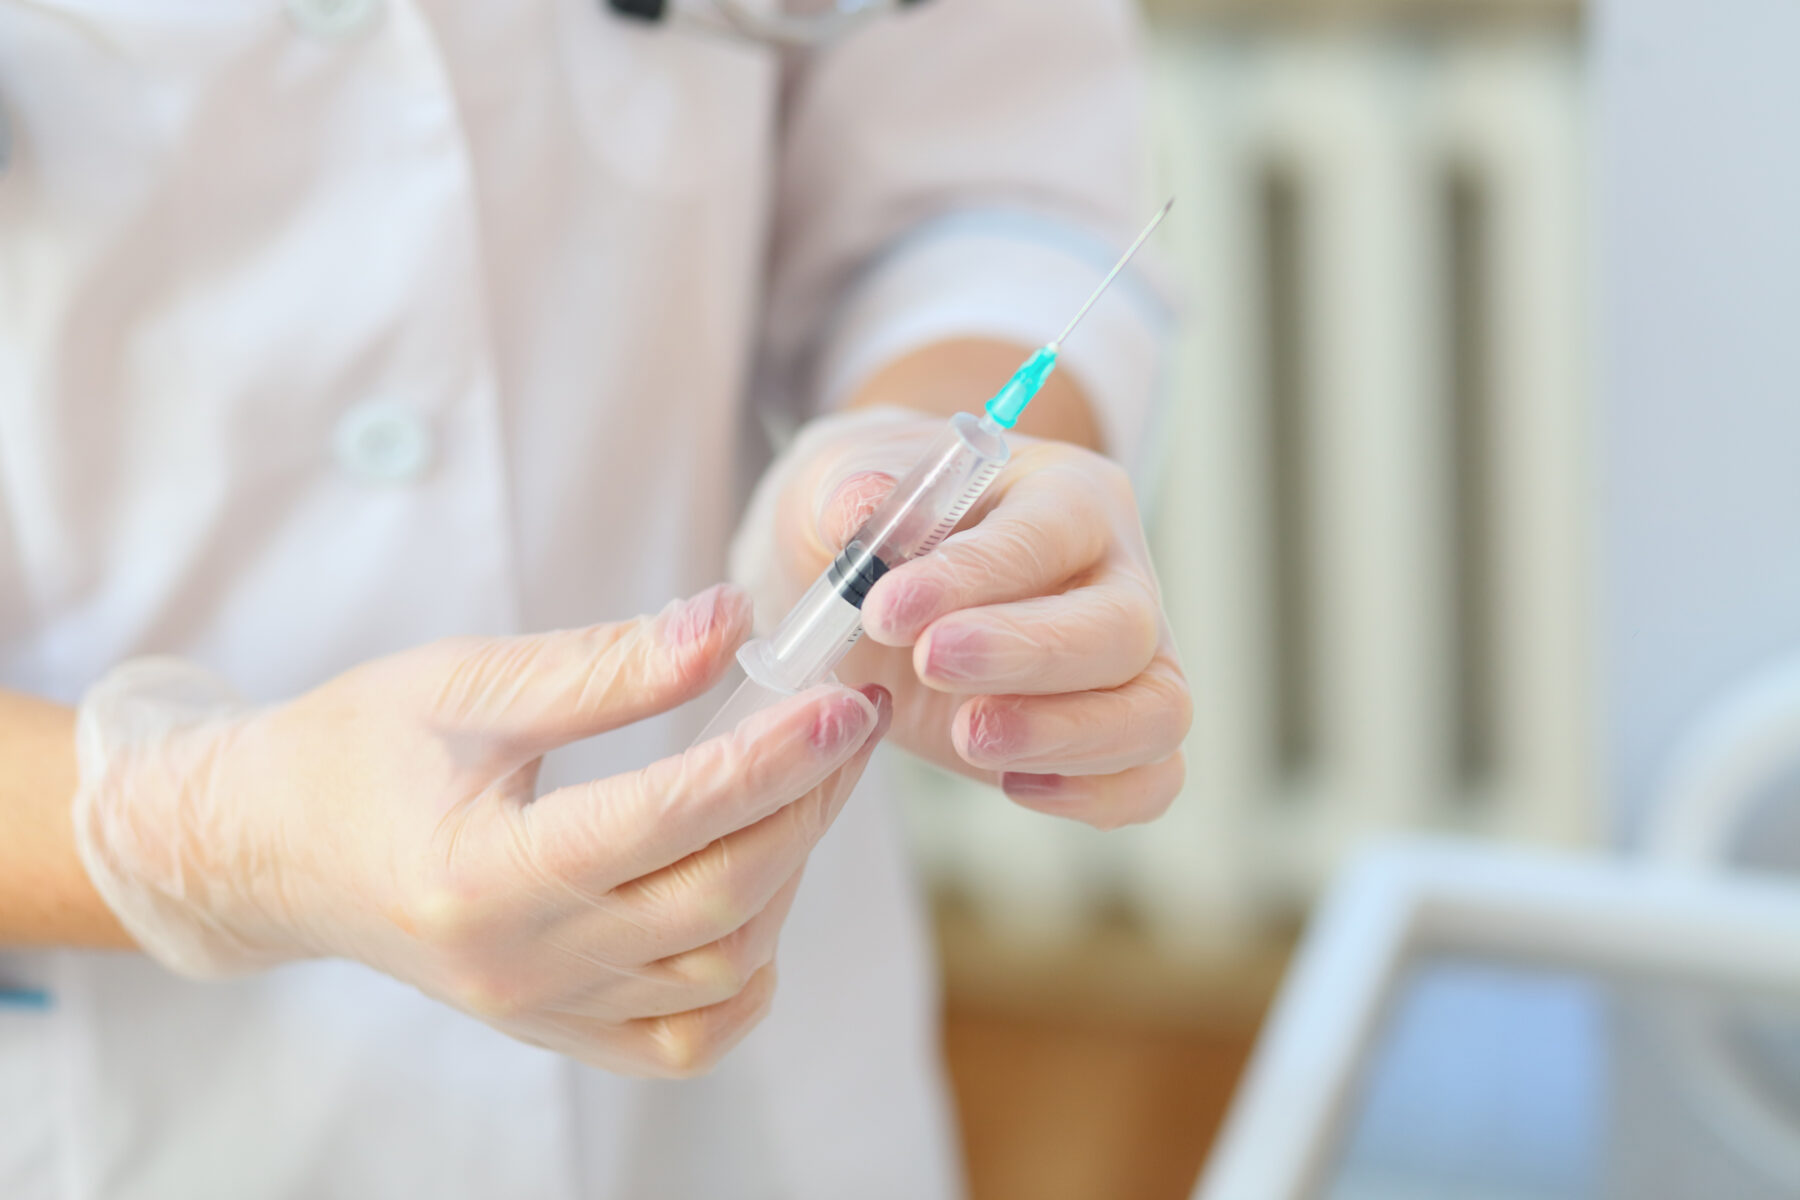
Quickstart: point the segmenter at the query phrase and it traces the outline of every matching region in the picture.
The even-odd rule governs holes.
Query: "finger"
[[[969,764],[986,770],[1077,775],[1105,775],[1157,761],[1177,752],[1191,722],[1192,700],[1185,680],[1170,656],[1160,653],[1145,672],[1121,688],[1046,696],[975,696],[960,707],[952,721],[952,743]]]
[[[486,948],[480,970],[454,972],[439,982],[433,993],[458,1008],[503,1027],[551,1014],[618,1022],[691,1010],[724,1001],[742,989],[755,970],[772,960],[781,929],[799,884],[802,869],[797,869],[759,912],[737,929],[705,945],[655,961],[627,957],[641,948],[610,936],[611,927],[595,937],[595,908],[561,914],[545,927],[528,931],[514,930],[504,943]]]
[[[1180,752],[1161,761],[1106,775],[1075,776],[1004,772],[999,783],[1007,796],[1021,806],[1046,814],[1074,819],[1103,830],[1152,821],[1163,814],[1180,791],[1185,778],[1185,762]]]
[[[815,789],[770,815],[659,871],[621,885],[600,901],[594,937],[607,943],[613,961],[646,962],[668,958],[726,937],[755,918],[803,865],[808,855],[836,818],[891,721],[892,703],[883,689],[875,688],[879,721],[857,753]]]
[[[591,900],[624,883],[669,866],[734,831],[750,826],[817,787],[863,746],[878,717],[874,706],[865,695],[837,685],[822,685],[744,720],[735,730],[633,773],[559,789],[520,809],[522,863],[513,864]]]
[[[773,1000],[777,970],[772,962],[758,970],[744,989],[725,1002],[688,1012],[633,1021],[627,1028],[642,1038],[651,1074],[671,1078],[690,1078],[710,1071],[766,1014]]]
[[[932,553],[893,568],[871,590],[862,609],[865,632],[884,645],[910,645],[929,624],[946,614],[961,609],[1025,599],[1053,591],[1103,558],[1113,536],[1100,501],[1094,498],[1091,471],[1077,470],[1070,462],[1056,460],[1011,484],[979,522],[949,537]]]
[[[619,1023],[591,1017],[559,1015],[515,1036],[605,1070],[642,1077],[689,1078],[706,1073],[768,1013],[777,981],[773,962],[759,969],[741,991],[722,1003],[671,1015],[645,1018]]]
[[[913,649],[913,664],[920,682],[937,690],[956,693],[1053,694],[1119,687],[1143,672],[1154,658],[1160,639],[1160,612],[1155,595],[1143,579],[1122,571],[1107,571],[1093,583],[1061,594],[953,612],[930,625]]]
[[[636,968],[628,981],[610,981],[598,999],[577,1001],[563,1010],[621,1019],[669,1015],[723,1002],[742,990],[756,971],[773,960],[781,932],[802,878],[803,868],[794,872],[762,910],[732,933],[710,943]]]
[[[803,876],[803,867],[795,871],[757,915],[734,932],[714,942],[652,964],[652,968],[667,975],[679,989],[686,993],[691,1002],[659,1007],[654,1002],[638,1011],[642,1017],[666,1015],[719,1003],[741,992],[756,972],[774,960],[781,932]]]
[[[507,638],[455,639],[439,645],[449,660],[429,699],[430,711],[448,727],[514,741],[523,753],[535,754],[661,713],[702,693],[720,677],[750,628],[749,599],[736,588],[720,584],[687,600],[674,602],[656,615],[587,628]]]

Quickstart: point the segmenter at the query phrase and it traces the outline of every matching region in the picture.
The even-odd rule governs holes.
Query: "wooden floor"
[[[939,914],[938,939],[947,994],[945,1049],[959,1110],[972,1200],[1186,1200],[1234,1090],[1288,956],[1285,942],[1228,962],[1174,966],[1130,930],[1116,930],[1048,957],[993,942],[978,924],[950,910]]]
[[[1124,1023],[1035,1018],[954,1008],[946,1016],[946,1048],[961,1117],[972,1200],[1186,1200],[1250,1048],[1249,1033],[1134,1028]]]

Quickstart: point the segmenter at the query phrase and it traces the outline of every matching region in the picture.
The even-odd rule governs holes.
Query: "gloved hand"
[[[890,701],[881,690],[822,686],[757,715],[734,732],[635,772],[534,796],[539,759],[549,749],[647,717],[699,694],[721,674],[750,623],[744,595],[721,586],[645,619],[530,637],[446,640],[359,666],[290,703],[250,710],[210,675],[177,660],[139,660],[120,667],[91,691],[78,712],[79,789],[74,811],[78,851],[98,891],[145,950],[182,974],[218,977],[307,956],[355,958],[524,1040],[618,1072],[679,1076],[705,1070],[761,1017],[773,992],[775,944],[808,853],[838,812],[889,721]]]
[[[1009,434],[1012,458],[960,527],[932,553],[891,570],[870,591],[862,608],[865,636],[837,670],[846,681],[879,681],[894,694],[896,741],[935,762],[998,784],[1010,798],[1027,807],[1109,828],[1160,816],[1179,790],[1185,773],[1179,746],[1191,721],[1192,699],[1176,654],[1127,474],[1110,460],[1076,446]],[[750,585],[763,623],[777,621],[943,428],[944,418],[888,409],[831,416],[812,423],[764,477],[733,546],[732,575]]]

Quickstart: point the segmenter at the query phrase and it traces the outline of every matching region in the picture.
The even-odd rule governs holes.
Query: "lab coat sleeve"
[[[786,90],[768,322],[770,361],[811,413],[837,407],[885,363],[935,340],[980,335],[1039,345],[1057,333],[1152,210],[1144,150],[1145,88],[1135,8],[1125,0],[924,0],[791,67]],[[1092,399],[1109,453],[1134,465],[1142,448],[1157,385],[1168,306],[1153,268],[1129,270],[1073,337],[1060,362]]]

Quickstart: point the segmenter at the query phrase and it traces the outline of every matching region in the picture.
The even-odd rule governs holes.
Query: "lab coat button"
[[[383,11],[383,0],[287,0],[287,10],[294,24],[304,32],[320,38],[335,39],[352,37],[373,27]]]
[[[402,406],[389,403],[371,403],[350,410],[338,421],[334,439],[337,462],[350,476],[364,482],[378,484],[397,484],[411,482],[421,477],[430,465],[433,450],[431,429],[420,415]]]

